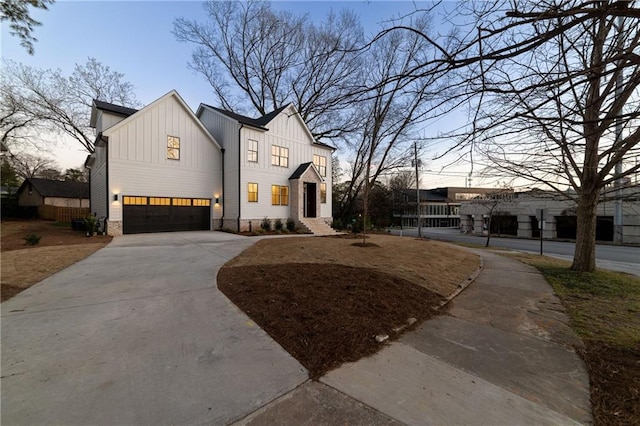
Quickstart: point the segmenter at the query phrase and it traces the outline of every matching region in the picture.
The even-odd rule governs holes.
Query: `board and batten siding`
[[[225,212],[225,219],[237,219],[238,215],[238,182],[239,178],[238,157],[239,153],[238,140],[238,136],[240,125],[236,120],[230,118],[203,105],[199,110],[199,118],[203,124],[225,150],[224,158],[225,164],[224,192]]]
[[[267,126],[269,130],[266,132],[248,127],[242,129],[240,142],[242,171],[241,178],[242,219],[261,219],[265,217],[276,218],[286,218],[292,216],[290,212],[291,199],[288,206],[272,206],[271,201],[271,185],[277,185],[290,186],[289,178],[299,165],[305,163],[313,161],[313,154],[327,157],[327,175],[324,179],[327,185],[327,203],[320,204],[320,217],[332,217],[331,194],[331,150],[314,144],[311,137],[304,128],[299,118],[287,109],[272,120]],[[288,167],[273,166],[271,162],[271,149],[273,145],[288,148],[289,152]],[[249,162],[247,156],[247,140],[258,140],[258,163]],[[258,203],[248,202],[248,194],[247,187],[249,182],[258,183]]]
[[[96,159],[94,164],[91,168],[90,187],[90,209],[91,213],[95,213],[97,217],[102,218],[108,216],[107,205],[106,164],[106,155],[105,155],[107,148],[103,147],[95,147],[95,156]]]
[[[109,111],[98,110],[98,113],[96,127],[96,132],[99,133],[115,125],[126,118],[124,116],[107,112]]]
[[[202,198],[212,199],[212,219],[219,218],[221,213],[220,206],[214,206],[213,198],[222,194],[221,177],[221,154],[219,149],[189,111],[184,108],[175,95],[167,95],[132,116],[122,123],[104,131],[103,135],[109,137],[109,168],[110,194],[115,193],[123,195],[169,197]],[[180,159],[175,160],[167,158],[167,136],[180,137]],[[114,221],[122,221],[122,202],[110,201],[109,220]]]

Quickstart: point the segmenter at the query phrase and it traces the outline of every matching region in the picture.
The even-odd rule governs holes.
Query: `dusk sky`
[[[204,78],[190,70],[187,65],[193,49],[192,45],[178,42],[171,32],[175,18],[182,17],[204,21],[205,17],[200,1],[69,1],[59,0],[46,11],[36,10],[32,16],[43,24],[35,29],[35,53],[32,57],[20,46],[18,38],[8,35],[8,25],[3,22],[1,43],[2,57],[40,68],[60,68],[66,76],[71,73],[76,63],[85,64],[88,57],[95,57],[100,62],[125,75],[125,80],[135,85],[135,96],[144,104],[148,104],[173,89],[177,90],[194,112],[200,103],[215,103],[212,90]],[[311,19],[323,20],[330,10],[352,9],[359,15],[367,36],[377,34],[383,22],[413,10],[421,4],[405,1],[303,1],[291,2],[277,1],[272,4],[277,9],[285,9],[295,13],[308,13]],[[78,167],[83,163],[86,153],[77,144],[58,142],[53,154],[61,168]],[[458,173],[457,177],[429,176],[430,186],[441,185],[464,185],[464,178]]]

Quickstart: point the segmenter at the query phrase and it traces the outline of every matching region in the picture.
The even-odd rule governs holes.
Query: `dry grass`
[[[387,235],[370,235],[366,242],[379,246],[356,247],[352,245],[361,240],[348,237],[311,237],[270,239],[260,241],[237,257],[229,261],[228,266],[268,265],[284,263],[309,263],[332,264],[372,269],[376,271],[387,273],[421,286],[442,296],[447,296],[454,292],[459,284],[472,274],[479,267],[479,256],[446,243],[428,240],[420,240]]]
[[[0,255],[1,285],[0,301],[4,301],[44,279],[92,254],[110,242],[112,237],[102,236],[87,238],[80,232],[72,231],[69,225],[43,221],[2,221],[1,231],[2,241],[2,251]],[[34,246],[25,245],[24,236],[30,233],[35,233],[42,236],[40,243]]]

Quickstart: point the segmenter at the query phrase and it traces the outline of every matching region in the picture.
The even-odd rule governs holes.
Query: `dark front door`
[[[304,217],[316,217],[316,183],[304,183]]]

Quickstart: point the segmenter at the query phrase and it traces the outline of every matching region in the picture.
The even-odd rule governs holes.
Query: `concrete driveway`
[[[2,367],[1,424],[226,424],[240,419],[266,403],[294,389],[307,379],[306,370],[219,292],[216,286],[217,271],[225,263],[257,240],[216,232],[191,232],[124,236],[117,238],[104,249],[36,285],[2,305]]]

